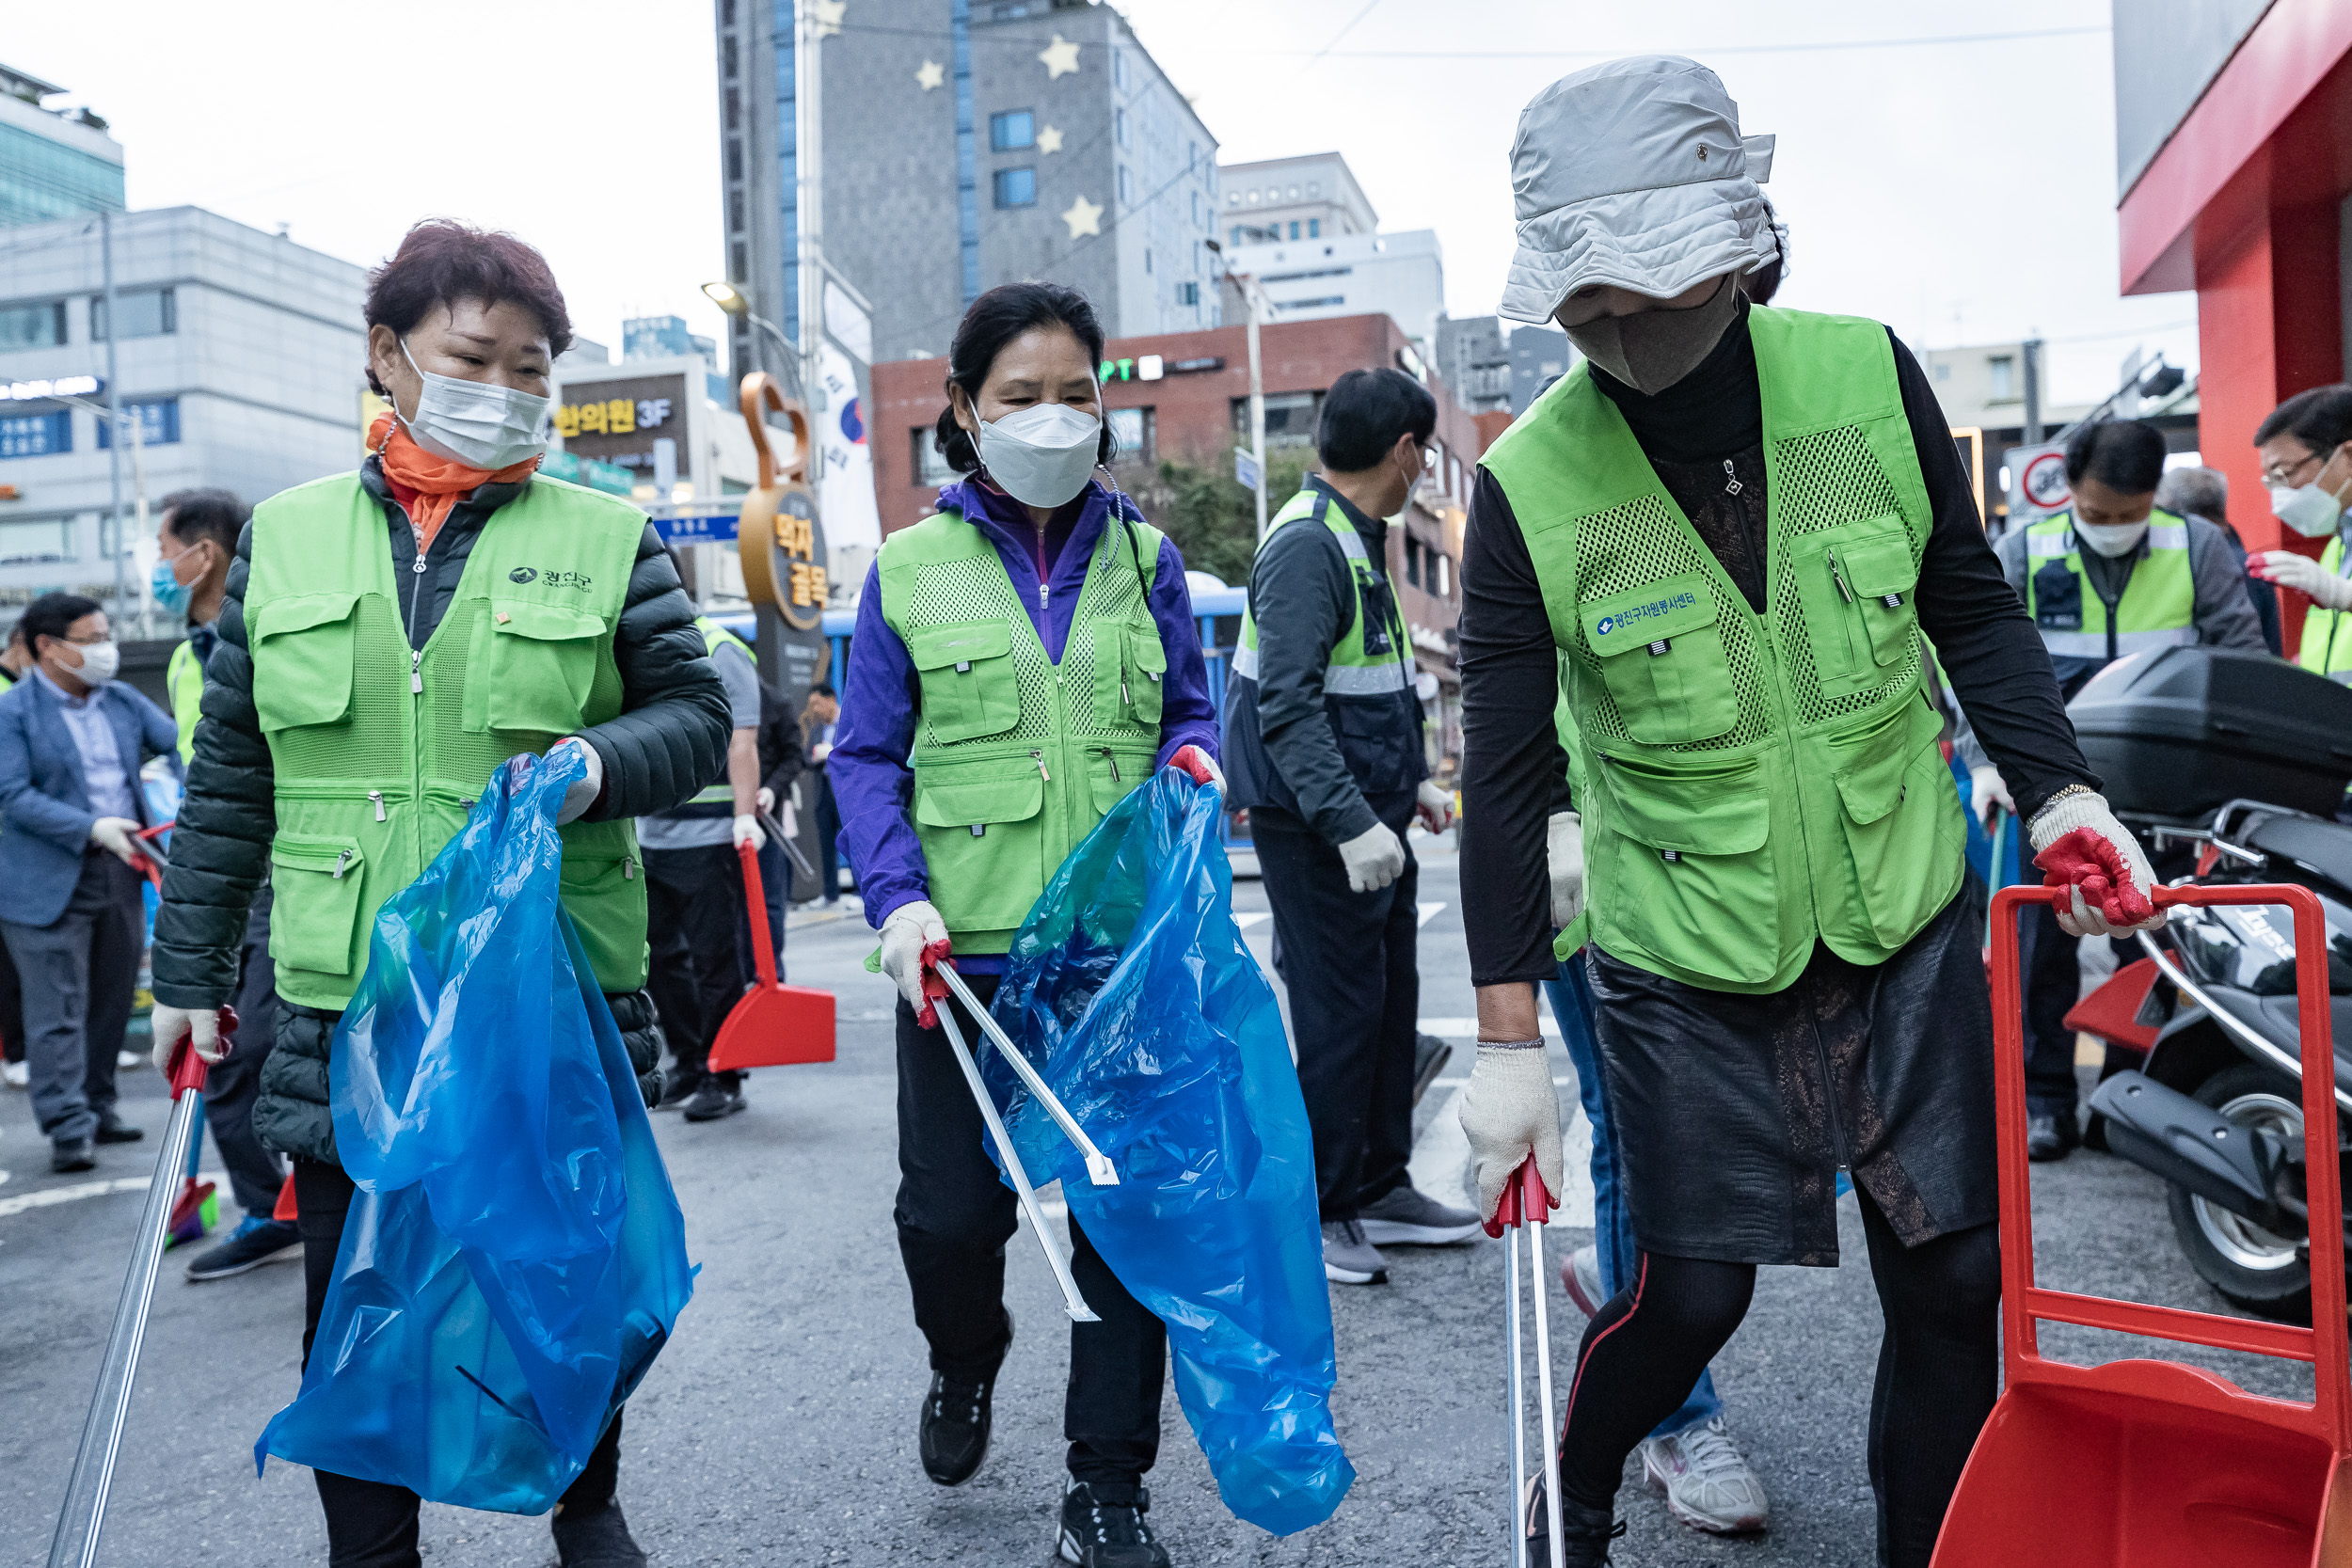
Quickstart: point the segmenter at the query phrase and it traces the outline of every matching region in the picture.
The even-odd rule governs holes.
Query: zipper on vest
[[[374,820],[381,822],[388,820],[388,816],[384,797],[380,790],[371,790],[367,792],[367,799],[373,803],[374,810]]]
[[[421,694],[423,690],[421,680],[421,668],[422,650],[412,648],[412,682],[411,689],[412,694]]]
[[[1041,750],[1034,749],[1028,753],[1038,765],[1042,779],[1047,783],[1052,783],[1051,775],[1046,766]]]
[[[633,856],[625,856],[622,864],[625,881],[633,880],[636,863]]]
[[[1737,477],[1732,459],[1727,458],[1722,461],[1726,482],[1725,493],[1735,497],[1741,493],[1744,486]]]
[[[1106,747],[1101,749],[1107,762],[1115,783],[1120,783],[1123,781],[1117,764],[1115,755],[1110,748]]]
[[[332,874],[332,879],[341,879],[355,853],[352,849],[344,848],[340,851],[336,866]]]
[[[1842,574],[1833,548],[1824,552],[1833,579],[1843,600],[1849,604],[1854,603],[1854,596]]]

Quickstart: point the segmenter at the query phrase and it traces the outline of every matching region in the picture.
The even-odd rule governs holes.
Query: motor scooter
[[[2164,1179],[2177,1242],[2199,1275],[2236,1307],[2267,1316],[2309,1321],[2311,1290],[2294,932],[2283,906],[2175,907],[2165,929],[2137,937],[2143,957],[2126,963],[2066,1016],[2066,1025],[2145,1055],[2138,1069],[2106,1075],[2090,1097],[2110,1152]],[[2204,826],[2153,824],[2140,829],[2158,850],[2185,841],[2197,847],[2196,869],[2175,884],[2296,883],[2312,890],[2326,913],[2338,1119],[2352,1110],[2352,825],[2275,804],[2239,799],[2220,806]]]

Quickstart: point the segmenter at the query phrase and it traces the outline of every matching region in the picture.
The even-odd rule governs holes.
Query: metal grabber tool
[[[1502,1193],[1496,1215],[1485,1225],[1489,1236],[1506,1239],[1506,1323],[1512,1489],[1510,1506],[1513,1568],[1529,1568],[1524,1514],[1529,1497],[1520,1293],[1522,1250],[1527,1258],[1526,1280],[1532,1291],[1539,1398],[1537,1423],[1542,1445],[1549,1563],[1559,1563],[1564,1558],[1561,1520],[1558,1430],[1553,1423],[1552,1372],[1543,1234],[1549,1222],[1551,1200],[1531,1156],[1515,1173]]]
[[[1011,1039],[954,971],[943,966],[936,971],[956,997],[970,1010],[1030,1093],[1037,1098],[1085,1161],[1092,1185],[1116,1186],[1120,1180],[1112,1163],[1099,1149]]]
[[[48,1555],[48,1568],[89,1568],[95,1560],[113,1473],[124,1430],[151,1304],[172,1212],[197,1129],[196,1117],[208,1067],[184,1039],[173,1058],[170,1077],[173,1103],[90,1405]],[[233,1007],[220,1007],[218,1037],[225,1052],[238,1025]]]
[[[1064,1294],[1069,1316],[1075,1322],[1101,1322],[1087,1304],[1072,1274],[1067,1255],[1049,1227],[1033,1186],[983,1082],[947,998],[935,998],[935,1012],[990,1133],[994,1140],[1023,1208]],[[977,1018],[987,1020],[986,1010],[972,1006],[968,990],[943,965],[931,972],[949,978]]]

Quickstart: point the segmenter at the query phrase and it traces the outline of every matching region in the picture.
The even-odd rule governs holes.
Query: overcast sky
[[[1771,194],[1792,228],[1794,269],[1783,304],[1882,318],[1915,345],[2048,338],[2057,402],[2102,396],[2137,341],[2195,365],[2194,295],[2118,297],[2110,41],[2102,0],[1983,0],[1964,7],[1862,0],[1651,0],[1640,6],[1539,0],[1125,0],[1138,33],[1235,161],[1338,148],[1391,229],[1438,231],[1453,314],[1492,312],[1512,246],[1508,149],[1519,107],[1548,82],[1600,57],[1646,51],[1683,52],[1717,69],[1740,106],[1743,130],[1780,137]],[[624,315],[679,313],[717,337],[721,320],[696,291],[722,268],[711,7],[704,0],[567,0],[562,5],[414,0],[394,10],[293,0],[115,0],[99,27],[80,7],[12,7],[0,59],[58,83],[109,119],[125,148],[132,206],[198,204],[362,264],[380,260],[415,217],[439,213],[515,230],[548,251],[583,334],[615,346]],[[1961,35],[1975,41],[1845,47]]]

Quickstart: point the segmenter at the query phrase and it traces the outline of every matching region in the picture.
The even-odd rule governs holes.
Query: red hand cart
[[[2049,889],[2017,887],[1993,898],[1992,975],[2003,1290],[2005,1388],[1969,1459],[1939,1536],[1933,1568],[2324,1568],[2352,1565],[2352,1385],[2348,1385],[2344,1262],[2326,930],[2317,896],[2296,885],[2157,889],[2156,905],[2282,905],[2292,911],[2296,933],[2313,1329],[2040,1289],[2034,1282],[2017,919],[2023,905],[2053,901]],[[2040,1322],[2065,1323],[2314,1364],[2316,1399],[2309,1404],[2251,1395],[2217,1374],[2175,1362],[2139,1358],[2087,1368],[2043,1358],[2036,1341]]]

